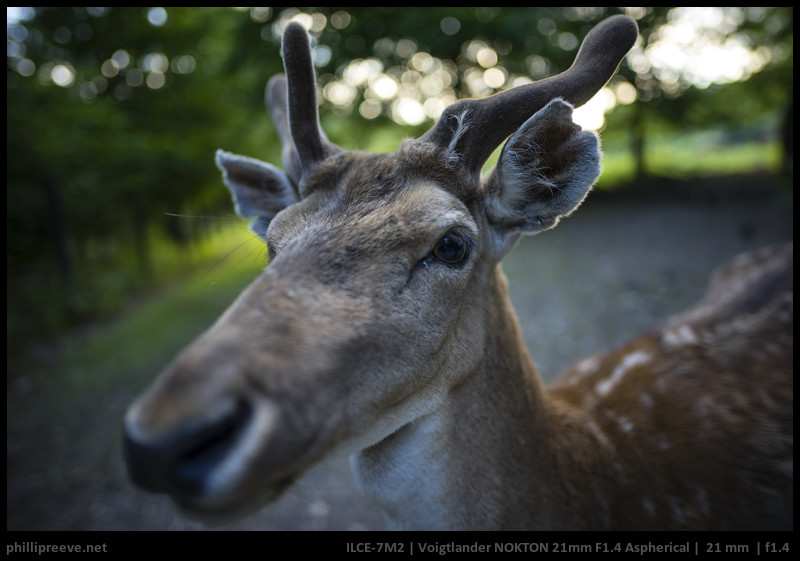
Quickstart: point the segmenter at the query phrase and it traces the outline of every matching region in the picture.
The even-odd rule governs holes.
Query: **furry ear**
[[[600,170],[600,154],[598,137],[592,132],[584,131],[572,121],[573,106],[560,98],[553,100],[527,120],[507,141],[495,168],[485,182],[486,205],[489,222],[499,234],[525,233],[534,234],[554,227],[562,217],[567,216],[578,207],[598,177]]]
[[[256,218],[249,227],[259,238],[264,239],[270,222],[279,212],[297,201],[294,190],[284,172],[272,165],[258,160],[218,150],[216,154],[216,164],[222,172],[224,182],[231,192],[236,213],[243,218]]]

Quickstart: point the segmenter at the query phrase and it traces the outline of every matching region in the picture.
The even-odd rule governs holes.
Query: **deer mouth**
[[[247,427],[252,419],[252,412],[249,407],[240,406],[229,416],[216,423],[201,429],[191,436],[191,442],[187,451],[177,458],[170,474],[170,481],[175,489],[191,496],[204,494],[215,473],[225,462],[227,458],[232,456],[242,440]]]
[[[277,406],[268,402],[254,404],[239,403],[209,421],[183,428],[159,439],[145,439],[126,425],[125,443],[126,461],[131,480],[144,490],[155,493],[167,494],[189,516],[211,522],[222,522],[242,516],[273,500],[295,481],[295,476],[285,472],[262,479],[266,474],[259,469],[272,433],[278,424]]]

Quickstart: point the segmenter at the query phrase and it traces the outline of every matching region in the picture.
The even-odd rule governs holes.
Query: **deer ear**
[[[258,160],[218,150],[216,154],[216,164],[222,172],[224,182],[231,192],[236,213],[243,218],[256,218],[249,227],[259,238],[264,239],[270,222],[279,212],[297,201],[293,188],[284,172],[272,165]]]
[[[573,106],[561,99],[554,99],[531,117],[509,138],[502,151],[496,167],[486,181],[485,189],[487,216],[491,225],[501,234],[522,233],[537,233],[554,227],[562,217],[567,216],[579,206],[599,175],[600,169],[599,141],[594,133],[583,130],[572,121]]]

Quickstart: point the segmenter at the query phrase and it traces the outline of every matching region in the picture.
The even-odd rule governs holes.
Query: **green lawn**
[[[673,137],[653,141],[646,154],[646,168],[649,175],[681,179],[766,171],[776,172],[781,166],[781,148],[778,142],[750,142],[731,145],[721,145],[706,136],[699,136],[692,137]],[[635,163],[631,153],[626,146],[609,144],[604,146],[603,161],[603,172],[598,183],[599,188],[613,188],[619,185],[629,183],[634,177]]]
[[[222,220],[215,234],[186,248],[164,240],[152,239],[151,269],[154,288],[138,292],[127,289],[124,283],[115,282],[125,271],[110,270],[106,279],[100,271],[85,279],[87,297],[108,291],[107,297],[128,302],[113,314],[97,320],[90,329],[63,329],[51,358],[56,357],[57,363],[44,366],[45,370],[56,369],[71,374],[63,379],[72,381],[71,386],[79,388],[108,380],[110,373],[157,371],[182,347],[213,322],[265,265],[265,245],[248,231],[244,220]],[[780,149],[776,143],[751,143],[721,147],[708,139],[683,137],[663,140],[653,144],[648,153],[649,171],[655,175],[671,177],[700,176],[723,172],[727,174],[778,168]],[[607,145],[605,151],[600,188],[612,188],[630,181],[633,174],[633,161],[625,148]],[[40,368],[23,357],[11,357],[9,361],[10,379],[18,369],[28,373]],[[39,304],[47,307],[46,297],[42,294]]]
[[[92,326],[67,330],[54,340],[44,360],[32,359],[30,353],[9,358],[9,379],[26,376],[37,385],[46,378],[46,386],[55,393],[67,391],[76,394],[88,391],[101,391],[136,374],[148,372],[150,380],[185,345],[211,325],[236,297],[259,273],[265,265],[264,246],[248,232],[244,223],[240,222],[217,235],[184,266],[184,270],[174,267],[172,280],[162,280],[160,287],[147,293],[136,295],[114,316],[97,320]]]

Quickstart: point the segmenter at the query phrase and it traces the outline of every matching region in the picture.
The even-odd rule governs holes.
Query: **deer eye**
[[[458,264],[465,260],[468,254],[468,244],[466,240],[457,235],[447,235],[438,242],[433,251],[433,255],[442,262],[449,264]]]

